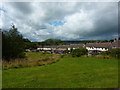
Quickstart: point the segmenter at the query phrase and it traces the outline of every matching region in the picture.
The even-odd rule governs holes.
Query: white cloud
[[[91,31],[94,27],[93,22],[88,14],[86,14],[82,11],[80,12],[78,12],[69,16],[65,17],[65,19],[66,23],[62,26],[56,27],[54,31],[54,34],[60,36],[65,37],[63,38],[67,38],[70,39],[68,38],[73,39],[71,38],[75,39],[79,39],[81,36],[82,35],[86,32],[87,32]]]
[[[20,32],[26,37],[32,40],[41,41],[50,38],[57,38],[66,40],[70,40],[77,39],[75,40],[86,39],[111,39],[117,32],[117,19],[118,15],[117,11],[118,7],[117,8],[117,3],[111,2],[113,3],[103,2],[90,3],[80,2],[79,3],[73,2],[70,3],[66,2],[54,2],[46,3],[44,2],[40,3],[36,2],[32,3],[22,2],[24,3],[4,3],[3,8],[8,12],[3,12],[3,15],[2,20],[3,24],[3,28],[7,28],[11,26],[9,25],[12,23],[14,23]],[[59,20],[65,23],[62,25],[54,26],[47,23],[56,21]],[[0,23],[1,26],[2,24],[2,23]],[[107,33],[108,37],[106,35]]]

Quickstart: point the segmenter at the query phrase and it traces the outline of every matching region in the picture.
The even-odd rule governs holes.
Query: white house
[[[112,43],[108,42],[106,43],[87,43],[85,46],[88,51],[88,55],[98,55],[100,52],[105,51],[109,51],[107,50],[112,49]]]
[[[104,51],[108,51],[108,48],[105,48],[101,47],[103,48],[99,47],[86,47],[86,48],[88,51],[93,50]]]
[[[37,50],[52,50],[52,48],[44,47],[42,48],[37,48]]]

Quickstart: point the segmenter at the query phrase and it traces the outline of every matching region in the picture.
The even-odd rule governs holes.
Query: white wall
[[[91,47],[87,47],[85,48],[89,51],[90,50],[95,50],[104,51],[108,51],[108,49],[103,48],[99,48]]]
[[[37,50],[51,50],[51,48],[37,48]]]

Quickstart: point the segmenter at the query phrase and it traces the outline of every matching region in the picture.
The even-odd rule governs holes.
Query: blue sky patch
[[[65,21],[62,21],[58,20],[53,22],[48,22],[48,24],[55,26],[60,26],[64,25]]]
[[[7,12],[4,8],[0,8],[0,11]]]

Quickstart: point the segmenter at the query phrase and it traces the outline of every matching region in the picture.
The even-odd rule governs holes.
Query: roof
[[[86,47],[92,47],[105,48],[112,48],[112,43],[108,42],[109,43],[88,43],[87,42]]]
[[[48,46],[44,46],[44,48],[78,48],[83,47],[83,44],[72,44],[68,45],[60,45]],[[41,45],[41,47],[42,47],[42,46]]]
[[[120,40],[114,40],[116,41],[112,42],[112,46],[115,47],[120,48]]]
[[[105,48],[109,48],[109,49],[114,47],[119,48],[120,48],[120,40],[115,40],[114,42],[110,42],[102,43],[88,43],[87,42],[86,47],[92,47]]]
[[[83,44],[71,44],[69,45],[60,45],[57,47],[68,48],[78,48],[83,47]]]
[[[88,43],[84,46],[87,47],[95,47],[102,48],[106,48],[110,49],[114,47],[119,48],[120,48],[120,40],[116,40],[113,42],[99,43]],[[58,45],[48,46],[44,46],[44,48],[81,48],[85,45],[83,44],[72,44],[68,45]],[[42,47],[42,46],[41,45],[41,47]]]

